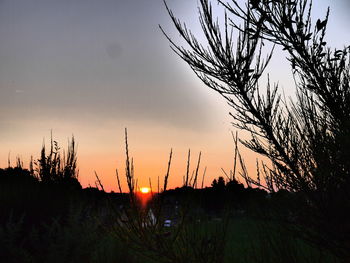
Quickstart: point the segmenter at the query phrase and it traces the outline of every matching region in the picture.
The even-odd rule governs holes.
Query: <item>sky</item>
[[[175,39],[179,38],[161,0],[0,0],[0,167],[6,167],[9,154],[12,161],[19,155],[28,164],[31,155],[38,159],[43,141],[49,142],[51,132],[62,148],[66,148],[68,140],[73,134],[78,144],[79,179],[84,187],[95,184],[94,170],[98,173],[107,191],[116,190],[115,168],[123,175],[125,164],[124,128],[128,129],[130,151],[135,163],[135,172],[139,185],[147,185],[150,177],[155,184],[158,176],[162,178],[166,171],[168,155],[172,147],[174,154],[169,183],[171,187],[180,186],[186,170],[187,150],[191,149],[193,170],[199,151],[203,151],[200,175],[207,166],[207,174],[205,185],[209,185],[214,178],[223,175],[221,168],[229,171],[233,166],[233,148],[231,119],[228,114],[230,109],[222,98],[199,81],[187,65],[172,52],[167,41],[158,28],[159,23]],[[339,48],[350,42],[348,12],[350,5],[347,0],[315,0],[315,18],[322,17],[327,6],[332,6],[328,35],[330,45]],[[197,0],[168,0],[169,6],[197,33]],[[273,79],[279,81],[287,92],[293,92],[289,69],[283,55],[274,57],[269,70]],[[250,169],[254,170],[256,156],[247,150],[241,149]]]

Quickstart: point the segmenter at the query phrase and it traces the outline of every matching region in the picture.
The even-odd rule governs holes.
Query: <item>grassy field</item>
[[[263,263],[274,262],[328,262],[338,262],[335,257],[331,256],[329,253],[323,252],[305,241],[295,237],[293,233],[276,223],[266,222],[258,220],[246,218],[240,218],[232,221],[228,230],[225,262],[259,262]]]
[[[108,229],[98,218],[83,218],[79,210],[70,214],[63,224],[56,220],[38,227],[34,227],[29,231],[23,228],[23,221],[25,217],[19,220],[9,219],[7,223],[0,228],[0,255],[3,260],[1,262],[100,262],[120,262],[149,263],[162,262],[167,255],[160,257],[157,253],[141,249],[133,250],[132,245],[121,240],[112,229]],[[212,248],[225,238],[224,249],[217,251],[218,255],[208,262],[291,262],[340,262],[326,252],[322,252],[304,241],[293,237],[286,230],[272,223],[264,223],[254,219],[243,217],[231,219],[226,228],[222,221],[200,222],[184,226],[186,238],[178,240],[173,245],[174,252],[178,254],[187,254],[187,262],[207,262],[217,248]],[[202,245],[207,249],[202,255],[203,259],[198,261],[198,254]],[[153,260],[144,255],[153,255]]]

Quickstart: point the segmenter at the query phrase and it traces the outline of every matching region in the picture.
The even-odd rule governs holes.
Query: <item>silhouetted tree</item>
[[[224,178],[221,176],[219,177],[217,178],[219,179],[214,179],[211,185],[214,189],[223,191],[225,188],[226,183],[225,182]]]
[[[251,135],[250,140],[240,140],[246,147],[268,158],[271,163],[262,163],[258,169],[258,181],[243,173],[248,184],[253,184],[266,188],[272,192],[283,189],[304,195],[304,205],[308,207],[310,220],[307,224],[322,233],[323,241],[318,237],[320,243],[331,248],[339,254],[348,253],[350,246],[350,226],[347,215],[350,208],[350,160],[350,78],[349,47],[339,50],[328,48],[325,39],[329,10],[324,18],[313,24],[311,18],[312,0],[248,0],[243,9],[236,0],[226,1],[218,0],[225,12],[222,25],[214,15],[209,0],[199,0],[199,20],[208,45],[203,45],[189,29],[177,19],[171,10],[166,6],[170,16],[176,28],[188,46],[178,45],[168,36],[172,48],[191,68],[206,85],[223,96],[231,107],[235,127],[248,131]],[[269,77],[264,94],[259,82],[273,54],[273,48],[263,60],[264,41],[280,47],[287,53],[287,59],[291,67],[296,89],[296,99],[288,101],[281,96],[278,84],[271,84]],[[233,36],[235,29],[238,35],[235,42]],[[260,172],[264,177],[264,184],[260,180]],[[241,18],[242,25],[237,22]]]
[[[214,179],[211,184],[211,185],[213,188],[217,187],[217,183],[218,184],[216,179]]]
[[[229,191],[236,192],[240,192],[244,190],[244,186],[243,184],[238,182],[237,180],[233,178],[233,180],[229,180],[231,181],[227,182],[226,187],[228,190]]]

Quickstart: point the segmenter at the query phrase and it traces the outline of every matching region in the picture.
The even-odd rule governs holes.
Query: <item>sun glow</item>
[[[148,194],[150,192],[150,188],[148,187],[142,187],[141,189],[140,187],[140,192],[144,194]]]

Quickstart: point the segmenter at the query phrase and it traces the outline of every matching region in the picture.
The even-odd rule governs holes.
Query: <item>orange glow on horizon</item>
[[[140,191],[142,194],[146,194],[150,193],[150,188],[148,187],[142,187],[141,189],[140,187]]]

